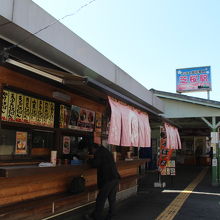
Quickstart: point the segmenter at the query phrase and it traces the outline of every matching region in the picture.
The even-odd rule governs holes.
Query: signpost
[[[208,99],[209,97],[209,91],[211,91],[212,90],[211,85],[211,67],[209,66],[205,66],[203,67],[197,67],[178,69],[176,71],[176,90],[178,93],[189,92],[207,91],[208,93]]]

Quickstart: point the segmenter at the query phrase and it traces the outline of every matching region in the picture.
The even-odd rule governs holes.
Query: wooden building
[[[107,97],[112,97],[129,106],[149,115],[150,121],[156,121],[160,120],[159,114],[163,112],[163,103],[149,91],[133,79],[126,73],[61,24],[58,22],[37,36],[32,33],[46,24],[42,21],[55,22],[53,18],[31,1],[11,1],[3,0],[0,10],[0,85],[1,93],[0,104],[1,108],[0,151],[0,219],[39,219],[59,213],[65,210],[72,209],[94,202],[97,193],[96,182],[96,171],[90,168],[83,162],[84,150],[81,145],[89,146],[92,142],[98,143],[112,149],[108,144],[110,110]],[[118,200],[137,192],[138,167],[146,161],[136,158],[132,160],[118,160],[117,165],[122,178],[119,187]],[[86,182],[86,191],[77,195],[69,195],[68,190],[72,177],[84,175]],[[55,166],[48,167],[52,153],[56,154]],[[74,164],[73,156],[79,156],[78,165]],[[33,16],[41,14],[40,20]]]

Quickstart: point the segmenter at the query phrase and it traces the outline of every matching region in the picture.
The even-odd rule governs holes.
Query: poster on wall
[[[63,136],[63,154],[70,154],[70,137],[68,136]]]
[[[27,154],[27,132],[21,132],[17,131],[16,134],[16,143],[15,150],[15,154]]]
[[[72,105],[71,108],[70,115],[69,126],[68,126],[69,128],[79,130],[92,132],[94,130],[95,118],[95,112],[93,111],[87,110],[87,109]]]

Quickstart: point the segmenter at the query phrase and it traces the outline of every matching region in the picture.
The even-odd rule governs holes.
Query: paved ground
[[[129,220],[152,220],[157,218],[166,208],[180,193],[184,189],[194,180],[203,169],[202,167],[179,167],[177,170],[177,176],[172,179],[169,177],[165,177],[163,181],[165,181],[167,185],[164,189],[153,187],[153,182],[157,181],[157,177],[156,173],[147,173],[139,180],[139,187],[137,195],[131,197],[117,204],[117,215],[113,220],[120,220],[124,219]],[[211,177],[210,173],[211,169],[209,170],[204,178],[193,191],[187,198],[173,219],[176,220],[196,220],[205,219],[209,220],[211,219],[215,220],[220,219],[220,187],[211,187]],[[88,213],[91,209],[93,205],[77,211],[70,212],[52,219],[53,220],[82,220],[82,214]],[[168,218],[162,217],[161,220],[168,220],[173,218],[167,217]],[[168,191],[172,189],[172,193]]]

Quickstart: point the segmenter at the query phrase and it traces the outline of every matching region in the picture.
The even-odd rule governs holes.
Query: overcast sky
[[[63,19],[62,23],[83,39],[142,84],[148,89],[153,88],[159,90],[171,92],[176,92],[176,69],[190,67],[211,66],[212,90],[209,97],[214,100],[220,101],[220,0],[95,0],[86,7],[84,7],[72,16]],[[57,19],[75,12],[91,0],[33,0]],[[187,93],[187,95],[207,98],[207,92],[201,92],[199,93]]]

